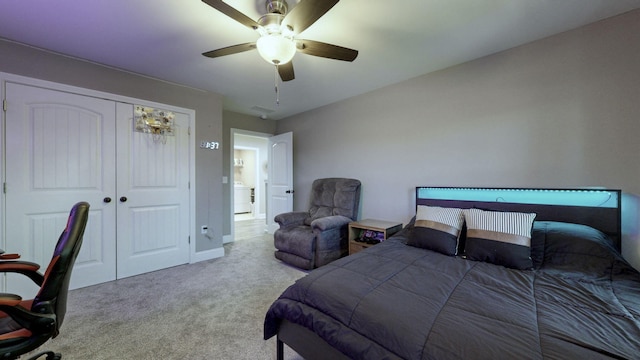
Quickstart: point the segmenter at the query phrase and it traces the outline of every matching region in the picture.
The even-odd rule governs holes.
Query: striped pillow
[[[440,207],[419,205],[417,209],[415,225],[408,238],[407,244],[416,247],[424,248],[442,253],[448,255],[454,255],[458,254],[460,233],[464,222],[464,218],[462,213],[462,209],[456,208],[446,208]]]
[[[465,249],[465,255],[469,260],[483,261],[518,269],[531,269],[533,265],[531,257],[531,237],[532,227],[536,214],[531,213],[485,211],[478,209],[465,209],[463,212],[467,227],[467,235]]]

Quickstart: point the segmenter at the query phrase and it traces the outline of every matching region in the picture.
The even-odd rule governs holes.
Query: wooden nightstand
[[[385,240],[392,235],[402,229],[402,223],[381,220],[367,219],[358,221],[349,223],[348,228],[349,250],[349,255],[350,255],[376,244],[371,244],[369,243],[356,241],[356,239],[360,238],[362,232],[369,230],[377,233],[376,239]]]

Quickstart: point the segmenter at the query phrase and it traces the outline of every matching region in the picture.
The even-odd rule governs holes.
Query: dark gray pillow
[[[622,257],[615,247],[614,242],[606,235],[597,229],[584,225],[560,222],[544,221],[534,223],[534,233],[542,233],[544,240],[542,245],[543,251],[541,262],[543,268],[571,269],[588,269],[593,272],[604,271],[610,271],[611,262]]]
[[[462,209],[419,205],[417,210],[415,223],[406,243],[411,246],[423,248],[453,256],[458,254],[460,234],[464,221]]]
[[[517,269],[530,269],[534,266],[531,257],[531,232],[536,213],[505,212],[487,211],[477,209],[465,209],[463,213],[467,228],[465,251],[467,259],[491,263]]]

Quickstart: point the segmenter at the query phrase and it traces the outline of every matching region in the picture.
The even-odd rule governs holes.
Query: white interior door
[[[45,269],[51,259],[54,247],[64,227],[72,205],[79,201],[87,201],[92,205],[82,247],[72,274],[71,287],[75,288],[116,279],[115,256],[115,202],[107,203],[102,199],[115,197],[115,103],[111,101],[13,83],[6,83],[7,110],[6,115],[6,251],[20,253],[23,260],[35,262]],[[6,290],[31,297],[37,288],[23,276],[11,275],[6,278]]]
[[[283,133],[269,138],[269,164],[267,218],[267,226],[269,233],[273,233],[278,226],[273,219],[278,214],[293,211],[293,206],[293,132]]]
[[[134,131],[133,105],[117,103],[117,148],[118,178],[117,219],[118,226],[117,235],[117,275],[121,278],[190,262],[189,261],[189,137],[188,131],[189,119],[187,114],[175,113],[175,135],[166,137],[166,143],[162,141],[154,142],[152,134]]]

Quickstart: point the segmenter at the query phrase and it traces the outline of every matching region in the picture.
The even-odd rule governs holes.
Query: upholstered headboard
[[[536,221],[555,221],[587,225],[597,229],[608,235],[615,243],[619,251],[621,242],[621,190],[605,189],[545,189],[523,188],[465,188],[420,186],[416,188],[416,206],[421,205],[464,208],[480,208],[485,210],[502,211],[532,212],[537,214]]]

